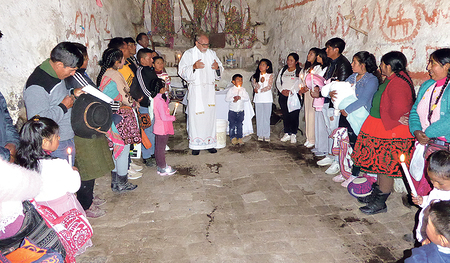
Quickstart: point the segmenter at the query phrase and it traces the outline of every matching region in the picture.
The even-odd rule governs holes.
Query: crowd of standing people
[[[19,175],[8,190],[1,189],[0,248],[2,255],[9,256],[26,242],[49,249],[47,254],[57,253],[67,262],[74,262],[76,257],[91,245],[92,228],[86,218],[99,218],[106,213],[99,207],[107,201],[94,194],[95,179],[111,172],[111,191],[118,193],[133,191],[138,186],[128,181],[141,177],[143,167],[133,163],[130,157],[131,144],[141,143],[143,160],[146,166],[156,166],[156,173],[162,176],[173,175],[177,171],[166,163],[165,152],[169,136],[175,134],[172,123],[177,118],[168,110],[170,78],[164,69],[164,58],[149,47],[148,35],[141,33],[136,38],[137,44],[132,37],[111,39],[99,62],[100,70],[95,82],[85,73],[89,59],[86,47],[78,43],[62,42],[53,49],[49,58],[37,67],[27,80],[23,94],[28,120],[18,134],[12,124],[4,98],[0,95],[0,152],[2,169],[13,171]],[[425,246],[414,250],[409,262],[422,262],[424,257],[447,255],[450,248],[449,240],[450,204],[450,169],[448,103],[450,94],[446,88],[450,79],[450,49],[439,49],[431,54],[427,66],[431,79],[422,84],[416,96],[413,82],[407,71],[407,58],[399,50],[383,54],[378,68],[374,55],[366,51],[356,52],[350,62],[343,54],[346,44],[342,38],[333,38],[327,41],[324,48],[310,48],[303,66],[297,53],[290,53],[276,77],[270,60],[262,58],[250,80],[253,88],[258,141],[271,142],[270,121],[273,99],[272,90],[276,90],[283,118],[283,135],[281,141],[296,144],[300,110],[304,107],[306,128],[306,147],[319,158],[316,165],[328,167],[325,173],[335,175],[331,179],[345,187],[363,204],[359,211],[368,215],[387,212],[386,201],[393,190],[394,180],[403,176],[400,161],[410,165],[417,190],[411,200],[422,207],[415,238]],[[188,83],[187,106],[187,125],[189,145],[193,155],[199,155],[201,149],[216,154],[215,82],[223,76],[223,66],[215,52],[209,49],[209,36],[200,33],[195,39],[195,46],[184,53],[178,65],[178,74]],[[249,94],[242,88],[244,79],[241,74],[234,74],[226,99],[231,106],[228,114],[231,144],[243,144],[242,124],[244,117],[243,103],[250,100]],[[68,217],[74,218],[78,227],[70,233],[57,233],[49,228]],[[366,192],[353,192],[356,182],[372,183]],[[92,99],[86,87],[90,87],[103,95]]]

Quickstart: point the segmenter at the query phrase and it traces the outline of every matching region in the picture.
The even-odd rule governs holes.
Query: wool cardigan
[[[450,119],[447,117],[450,117],[450,92],[448,88],[446,88],[443,94],[441,99],[440,116],[439,120],[431,124],[425,131],[426,136],[430,138],[434,138],[444,136],[448,142],[450,139]],[[410,132],[414,135],[414,131],[418,130],[422,131],[422,126],[420,122],[419,116],[417,112],[417,107],[420,101],[423,97],[427,89],[433,85],[437,81],[430,79],[422,84],[419,90],[418,94],[417,99],[411,110],[410,114],[409,123]]]
[[[399,121],[401,117],[408,113],[410,111],[412,104],[412,98],[411,89],[408,83],[394,74],[390,75],[392,76],[386,78],[389,82],[385,90],[381,96],[380,107],[380,113],[381,119],[386,130],[391,130],[400,125],[402,125]],[[399,73],[409,79],[404,72]]]

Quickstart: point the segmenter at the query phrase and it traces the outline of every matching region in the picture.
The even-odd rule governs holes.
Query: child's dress
[[[255,104],[256,115],[257,135],[259,137],[270,138],[270,118],[272,110],[273,96],[271,91],[273,82],[273,74],[270,73],[260,74],[260,78],[258,84],[253,78],[252,80],[253,88],[258,89],[258,93],[254,93],[254,97],[253,101]],[[264,77],[264,81],[260,81],[263,79]]]
[[[426,234],[425,230],[426,228],[426,224],[423,224],[424,212],[427,207],[434,201],[446,201],[450,200],[450,191],[446,191],[440,190],[433,188],[430,192],[428,196],[423,196],[423,201],[421,205],[419,206],[423,209],[420,211],[419,218],[418,216],[419,221],[416,230],[416,237],[419,242],[421,242],[426,239]]]

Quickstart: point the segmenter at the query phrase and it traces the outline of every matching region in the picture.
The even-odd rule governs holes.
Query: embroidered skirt
[[[406,163],[409,163],[411,158],[414,142],[414,137],[410,134],[408,126],[400,125],[390,130],[385,130],[383,123],[380,119],[369,116],[364,123],[358,136],[352,155],[354,165],[360,167],[362,171],[369,173],[380,174],[385,174],[391,177],[401,177],[402,175],[399,159],[401,154],[405,154]]]

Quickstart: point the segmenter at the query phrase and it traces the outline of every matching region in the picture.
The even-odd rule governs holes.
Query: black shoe
[[[360,211],[366,214],[370,215],[387,212],[387,210],[386,201],[390,194],[391,193],[380,193],[378,194],[377,194],[372,202],[363,207],[359,207]]]
[[[114,189],[116,186],[118,182],[118,176],[116,172],[111,171],[111,189]]]
[[[137,185],[135,185],[131,183],[128,182],[128,175],[124,175],[126,176],[117,176],[117,182],[113,188],[112,187],[112,191],[118,193],[122,193],[126,192],[131,191],[137,188]]]
[[[366,204],[370,203],[374,200],[376,195],[383,192],[380,191],[377,183],[373,183],[372,186],[372,191],[370,195],[363,197],[359,197],[357,198],[358,202],[362,203],[366,203]]]
[[[213,148],[211,148],[207,150],[209,151],[207,152],[212,153],[217,153],[217,149]]]
[[[148,167],[152,167],[156,166],[156,162],[154,158],[148,158],[143,160],[144,164]]]
[[[199,155],[200,151],[201,150],[192,150],[192,155]]]

